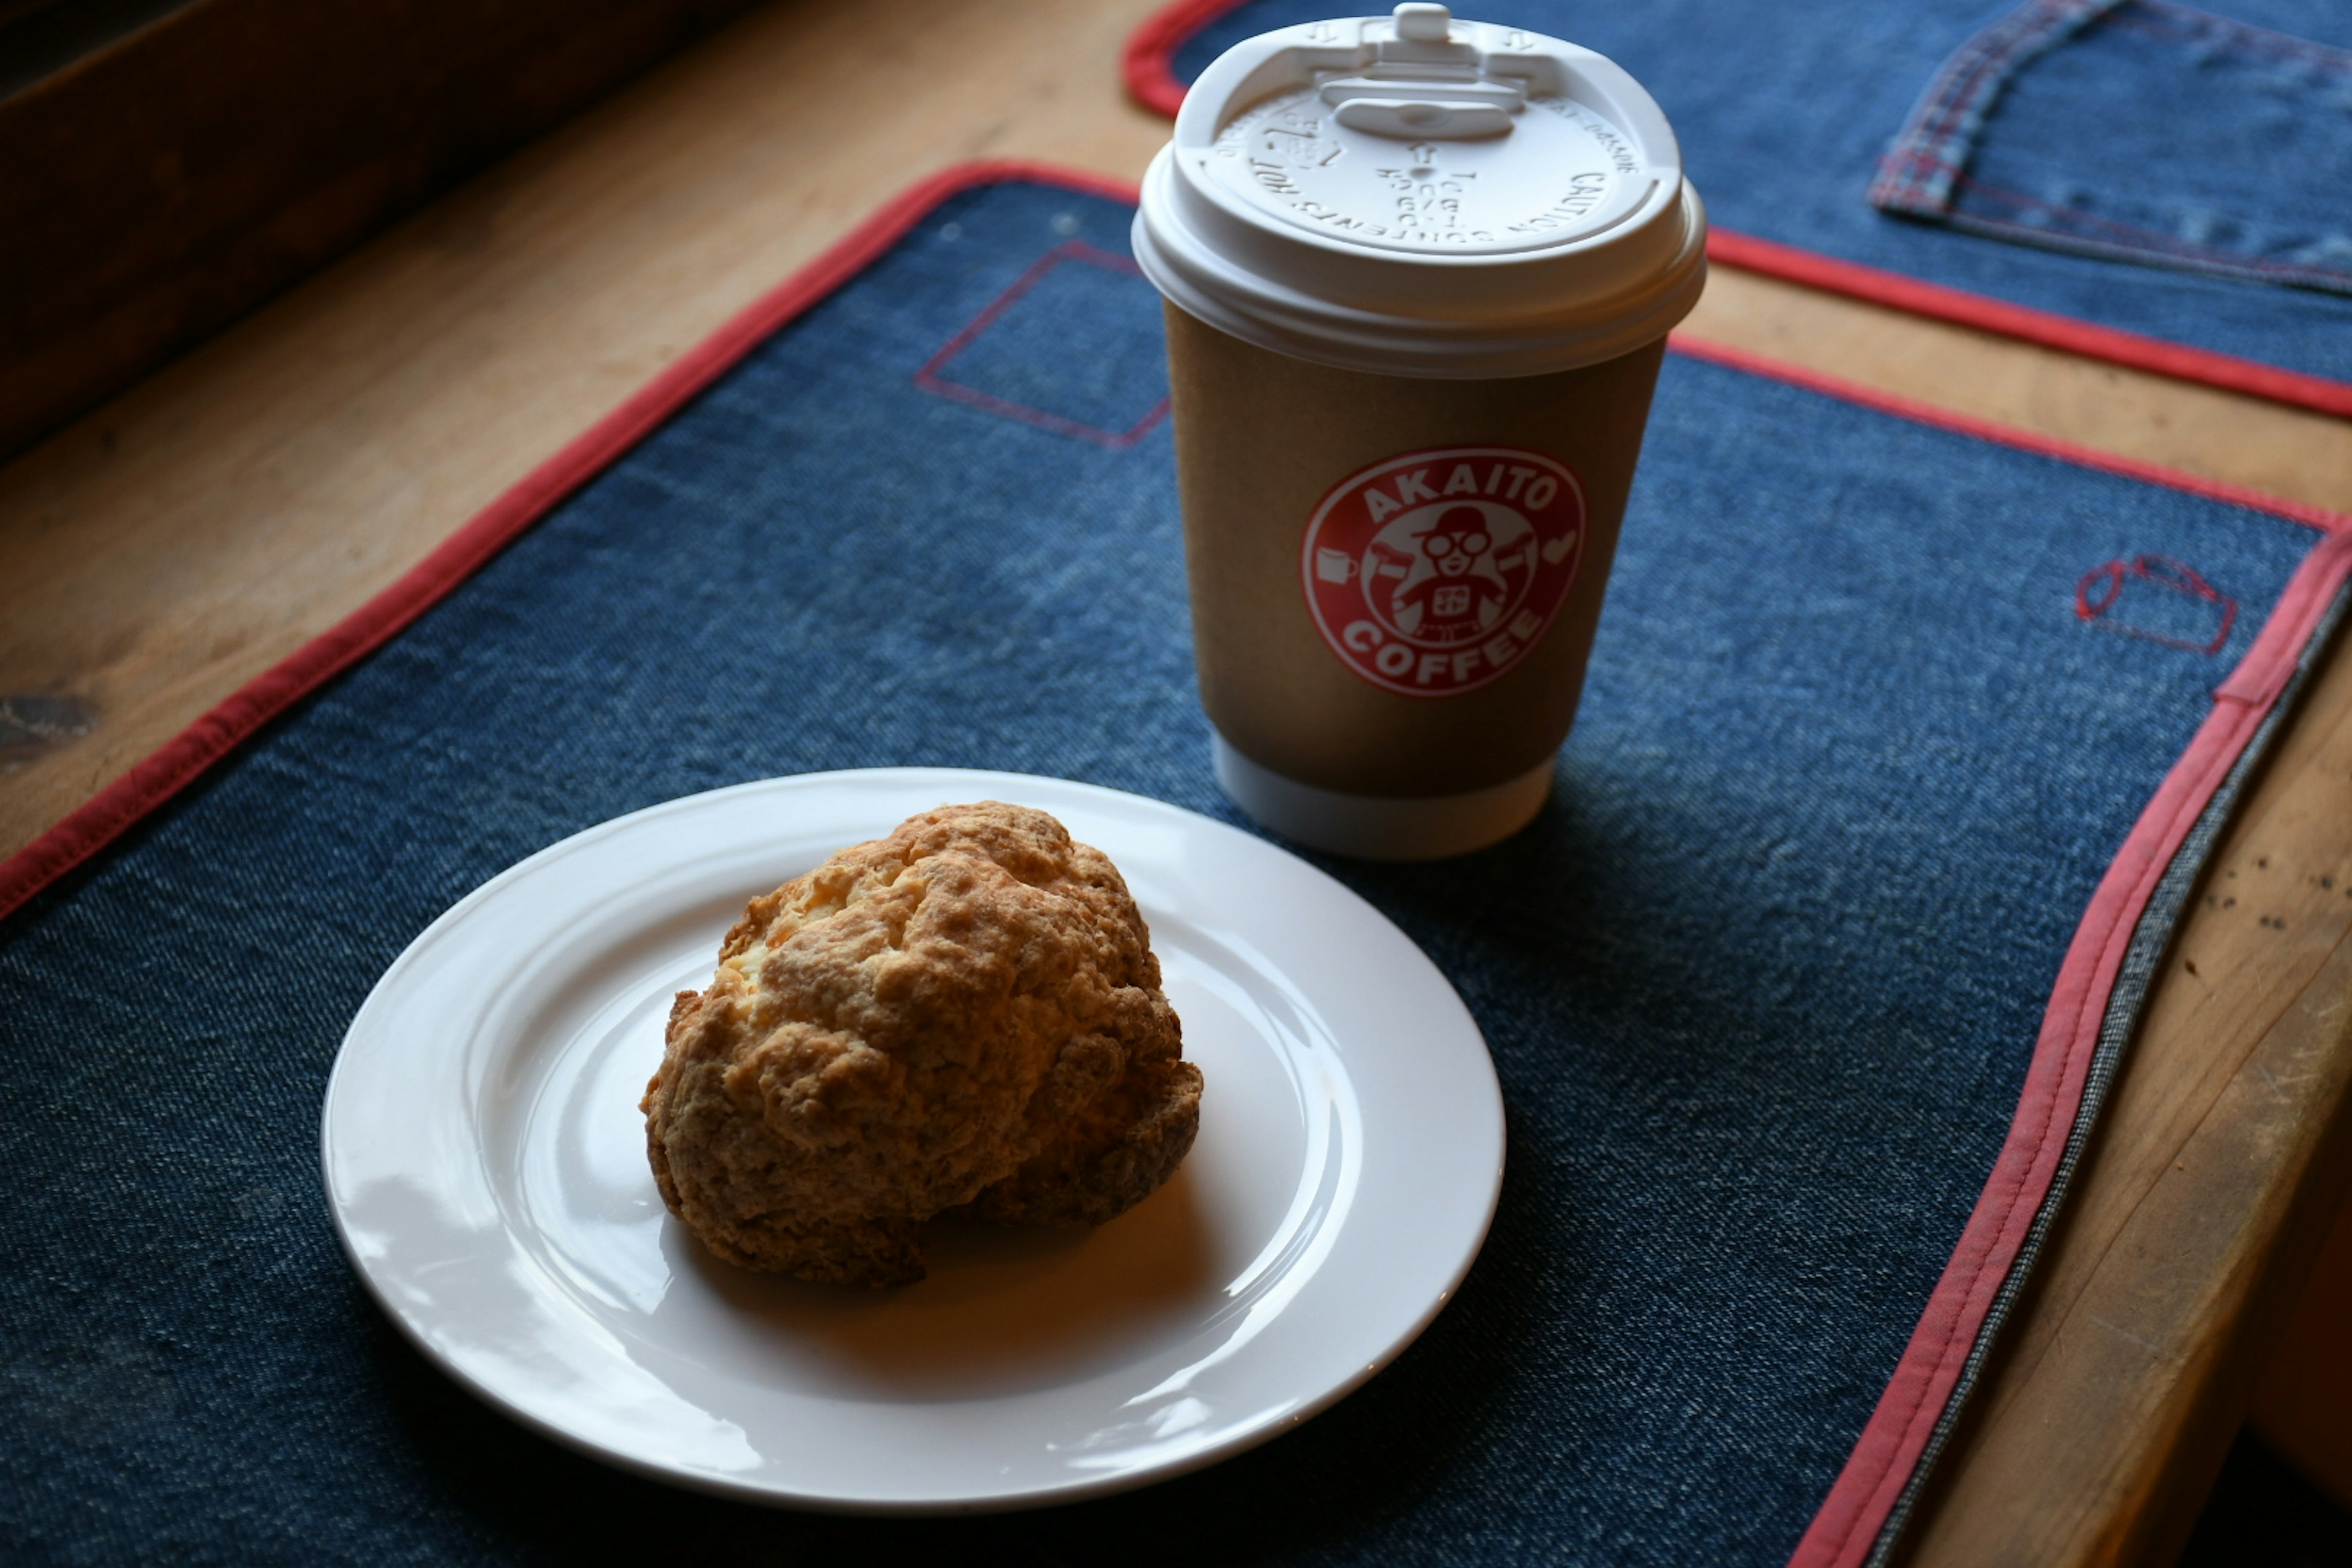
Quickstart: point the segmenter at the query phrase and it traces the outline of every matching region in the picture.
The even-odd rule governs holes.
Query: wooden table
[[[772,4],[465,187],[0,470],[0,696],[49,733],[0,754],[0,854],[18,848],[229,692],[342,616],[704,333],[915,177],[964,158],[1034,157],[1136,178],[1168,127],[1122,98],[1115,69],[1120,41],[1154,0],[873,0],[859,8]],[[2161,1560],[2189,1524],[2352,1172],[2352,657],[2338,647],[2223,847],[2178,945],[2039,1279],[1906,1542],[1918,1563]],[[1968,413],[2338,510],[2352,510],[2352,423],[2139,374],[1720,268],[1687,331]]]

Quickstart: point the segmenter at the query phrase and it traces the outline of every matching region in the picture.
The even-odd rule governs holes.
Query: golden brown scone
[[[824,1282],[887,1286],[923,1278],[916,1227],[939,1211],[971,1203],[980,1216],[1017,1224],[1101,1223],[1156,1190],[1185,1156],[1197,1128],[1202,1074],[1181,1058],[1180,1025],[1163,995],[1146,927],[1116,868],[1045,812],[990,801],[924,813],[751,902],[723,942],[712,985],[675,999],[664,1060],[643,1098],[653,1171],[667,1207],[716,1254],[738,1264]]]

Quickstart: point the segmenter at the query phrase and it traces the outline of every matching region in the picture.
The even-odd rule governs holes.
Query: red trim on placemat
[[[1779,381],[1969,437],[2238,506],[2278,515],[2329,533],[2352,528],[2352,515],[2218,480],[1948,410],[1836,376],[1677,332],[1670,334],[1670,347],[1684,355]]]
[[[2352,517],[1937,409],[1816,372],[1677,336],[1674,347],[1688,355],[1980,439],[2284,517],[2327,534],[2295,573],[2247,656],[2216,691],[2214,708],[2140,817],[2096,890],[2063,963],[2009,1134],[1959,1241],[1878,1405],[1792,1560],[1792,1568],[1844,1568],[1864,1559],[1918,1461],[2053,1179],[2085,1084],[2101,1023],[2133,931],[2164,870],[2291,677],[2315,625],[2352,571]],[[850,279],[950,195],[993,181],[1031,180],[1133,203],[1133,185],[1047,165],[989,161],[950,168],[901,193],[825,253],[741,312],[501,496],[406,574],[343,621],[238,691],[0,867],[0,917],[99,850],[288,707],[383,645],[768,337]]]
[[[918,183],[894,197],[813,261],[732,318],[578,437],[529,473],[393,584],[332,627],[232,694],[151,755],[0,865],[0,919],[106,846],[282,711],[384,644],[776,331],[817,303],[877,258],[940,202],[975,185],[1016,179],[1049,184],[1129,203],[1138,199],[1133,184],[1020,160],[962,163]]]
[[[2315,626],[2352,572],[2352,517],[1918,403],[1836,377],[1675,333],[1676,352],[1972,437],[2286,518],[2327,535],[2296,571],[2245,658],[2216,691],[2213,708],[2139,818],[2094,894],[2063,963],[2009,1133],[1961,1237],[1874,1411],[1790,1561],[1790,1568],[1853,1568],[1864,1561],[1921,1458],[2053,1182],[2083,1096],[2109,999],[2137,923],[2169,863],[2292,676]]]
[[[2142,815],[2099,884],[2064,958],[2010,1131],[1978,1203],[1883,1395],[1790,1562],[1790,1568],[1853,1568],[1865,1561],[1889,1513],[1912,1477],[2052,1183],[2083,1097],[2108,1001],[2139,918],[2168,867],[2293,674],[2307,640],[2352,570],[2352,519],[2339,519],[2337,528],[2303,562],[2243,661],[2218,690],[2212,710]]]
[[[2014,304],[1718,227],[1709,232],[1708,259],[1803,285],[2137,369],[2342,416],[2352,416],[2352,384],[2330,380]]]
[[[1710,261],[2125,366],[2341,416],[2352,417],[2352,384],[2090,322],[1927,281],[1717,226],[1710,230],[1706,249]],[[1172,73],[1173,56],[1192,32],[1247,0],[1175,0],[1146,18],[1130,35],[1122,54],[1122,75],[1129,95],[1145,107],[1172,119],[1187,90]]]
[[[2352,516],[1934,407],[1831,375],[1677,334],[1671,345],[1684,354],[1985,441],[2289,519],[2326,536],[2299,566],[2248,653],[2215,693],[2214,707],[2139,817],[2093,896],[2063,962],[2008,1135],[1961,1237],[1874,1411],[1794,1554],[1789,1568],[1853,1568],[1864,1562],[1915,1470],[2052,1184],[2082,1099],[2109,998],[2135,928],[2166,868],[2292,676],[2318,621],[2352,573]]]
[[[1132,97],[1146,109],[1172,119],[1180,108],[1187,88],[1173,76],[1173,55],[1196,30],[1246,0],[1175,0],[1145,18],[1129,36],[1120,58],[1123,80]]]
[[[1930,406],[1840,378],[1676,334],[1678,353],[2000,445],[2299,521],[2327,535],[2295,571],[2245,658],[2213,693],[2213,706],[2103,875],[2064,956],[2000,1153],[1884,1393],[1790,1562],[1790,1568],[1853,1568],[1866,1559],[1924,1453],[2058,1172],[2131,936],[2168,867],[2293,675],[2317,623],[2352,574],[2352,516]]]
[[[2138,819],[2094,894],[2062,964],[2008,1135],[1961,1237],[1877,1405],[1790,1561],[1790,1568],[1853,1568],[1864,1562],[1916,1469],[2053,1182],[2082,1100],[2109,998],[2137,924],[2169,863],[2291,678],[2315,626],[2352,573],[2352,517],[1927,405],[1830,375],[1677,334],[1671,341],[1678,353],[1996,444],[2286,518],[2326,535],[2297,569],[2249,652],[2216,691],[2212,709]]]

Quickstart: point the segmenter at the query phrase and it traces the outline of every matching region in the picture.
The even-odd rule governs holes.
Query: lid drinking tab
[[[1481,55],[1475,42],[1454,40],[1450,12],[1439,4],[1406,4],[1395,8],[1392,37],[1373,44],[1374,63],[1364,72],[1323,82],[1318,95],[1341,127],[1399,139],[1472,140],[1507,134],[1526,102],[1525,83],[1507,77],[1490,78],[1481,72]]]

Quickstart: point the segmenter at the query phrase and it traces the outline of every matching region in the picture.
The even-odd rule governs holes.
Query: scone
[[[1202,1074],[1182,1058],[1179,1021],[1163,995],[1146,927],[1116,868],[1045,812],[990,801],[924,813],[751,902],[723,942],[713,984],[675,999],[664,1058],[643,1099],[653,1171],[667,1205],[712,1252],[739,1265],[825,1282],[887,1287],[923,1278],[917,1226],[936,1213],[969,1204],[981,1218],[1026,1225],[1102,1223],[1163,1184],[1189,1151],[1197,1129]]]

